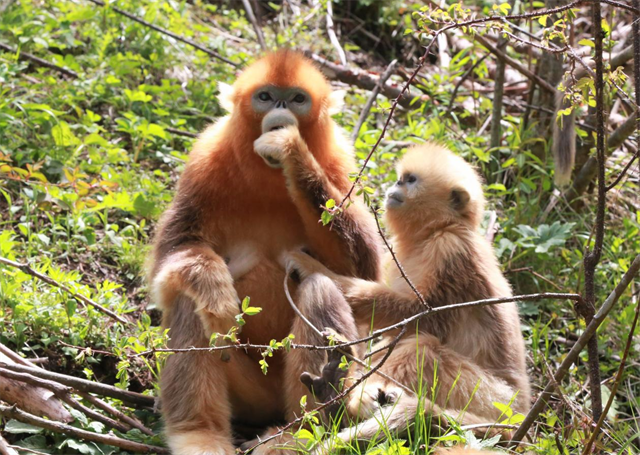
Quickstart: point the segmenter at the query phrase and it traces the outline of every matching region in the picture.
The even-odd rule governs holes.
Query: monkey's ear
[[[220,93],[218,97],[219,102],[222,108],[226,110],[227,112],[231,113],[234,107],[233,98],[233,87],[228,84],[220,82],[218,85],[218,88]]]
[[[329,98],[329,102],[328,109],[329,115],[334,115],[341,112],[344,105],[344,99],[346,95],[346,90],[337,90],[330,93]]]
[[[461,188],[454,188],[451,192],[450,199],[451,205],[455,210],[460,211],[464,209],[467,205],[470,199],[469,193],[465,190]]]

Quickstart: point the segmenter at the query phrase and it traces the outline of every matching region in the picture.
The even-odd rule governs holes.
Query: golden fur
[[[405,271],[430,306],[435,307],[489,298],[511,296],[511,288],[501,272],[491,246],[479,232],[484,203],[481,181],[476,171],[461,158],[438,144],[425,144],[408,152],[398,165],[397,172],[400,180],[392,190],[402,203],[397,206],[387,204],[386,223],[393,235],[393,248]],[[530,391],[525,362],[525,353],[516,304],[505,304],[454,310],[425,317],[404,336],[380,371],[416,390],[420,387],[427,395],[427,402],[423,404],[426,412],[435,416],[447,414],[461,419],[463,424],[496,422],[502,413],[492,402],[507,404],[513,399],[511,406],[515,411],[526,412],[530,404]],[[378,329],[397,323],[426,309],[419,301],[394,264],[387,265],[386,284],[335,274],[306,254],[294,252],[288,255],[288,263],[303,277],[313,273],[323,273],[331,277],[346,297],[361,328],[372,327]],[[403,430],[416,414],[420,404],[415,396],[403,395],[398,387],[383,378],[373,376],[353,394],[347,405],[350,414],[367,417],[376,412],[375,417],[340,433],[342,439],[374,437],[379,430],[380,419],[384,418],[389,427]],[[381,392],[389,401],[396,401],[394,406],[376,411]],[[385,337],[378,346],[385,346],[392,338],[393,334]],[[436,390],[432,393],[433,379],[437,374]],[[378,353],[373,360],[381,358],[384,353]]]

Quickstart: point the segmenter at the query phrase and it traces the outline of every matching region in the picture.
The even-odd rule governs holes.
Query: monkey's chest
[[[285,272],[279,264],[274,261],[262,259],[259,263],[234,283],[237,292],[240,299],[250,297],[250,307],[258,307],[263,310],[256,315],[243,317],[246,322],[239,337],[244,341],[255,344],[268,344],[270,340],[275,339],[279,341],[289,335],[294,315],[293,311],[287,300],[284,288]],[[289,290],[291,295],[295,297],[296,285],[289,280]],[[255,353],[259,358],[259,353]]]

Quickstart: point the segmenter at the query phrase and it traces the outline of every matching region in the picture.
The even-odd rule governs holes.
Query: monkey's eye
[[[417,180],[416,176],[412,175],[408,175],[406,178],[407,183],[415,183]]]
[[[306,99],[305,95],[301,94],[297,94],[293,99],[294,102],[299,103],[303,103],[307,100]]]
[[[272,100],[272,99],[271,95],[267,92],[261,92],[260,94],[259,92],[258,98],[262,101],[268,101]]]

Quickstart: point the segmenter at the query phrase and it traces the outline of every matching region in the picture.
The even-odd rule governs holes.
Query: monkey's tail
[[[449,419],[457,420],[461,425],[477,425],[478,429],[473,431],[479,436],[487,434],[485,425],[480,432],[481,424],[486,424],[488,419],[483,419],[478,416],[468,412],[463,413],[452,410],[445,410],[429,400],[403,394],[394,405],[385,406],[377,410],[373,416],[353,426],[344,429],[338,433],[337,438],[347,443],[354,440],[374,440],[382,434],[386,435],[387,431],[382,431],[381,428],[386,428],[393,434],[399,434],[406,433],[410,426],[416,419],[419,412],[423,412],[430,425],[441,430],[447,429],[449,425]],[[494,453],[483,451],[470,451],[458,447],[451,449],[440,449],[436,454],[441,455],[481,455]],[[317,449],[315,453],[322,454],[326,452]]]
[[[561,110],[566,109],[568,106],[564,98],[564,93],[558,91],[555,98],[556,114],[553,119],[553,132],[552,149],[554,158],[555,170],[555,175],[554,180],[557,186],[562,186],[567,185],[571,179],[571,175],[575,159],[575,114],[573,109],[569,115],[564,115],[558,122],[557,113]]]

